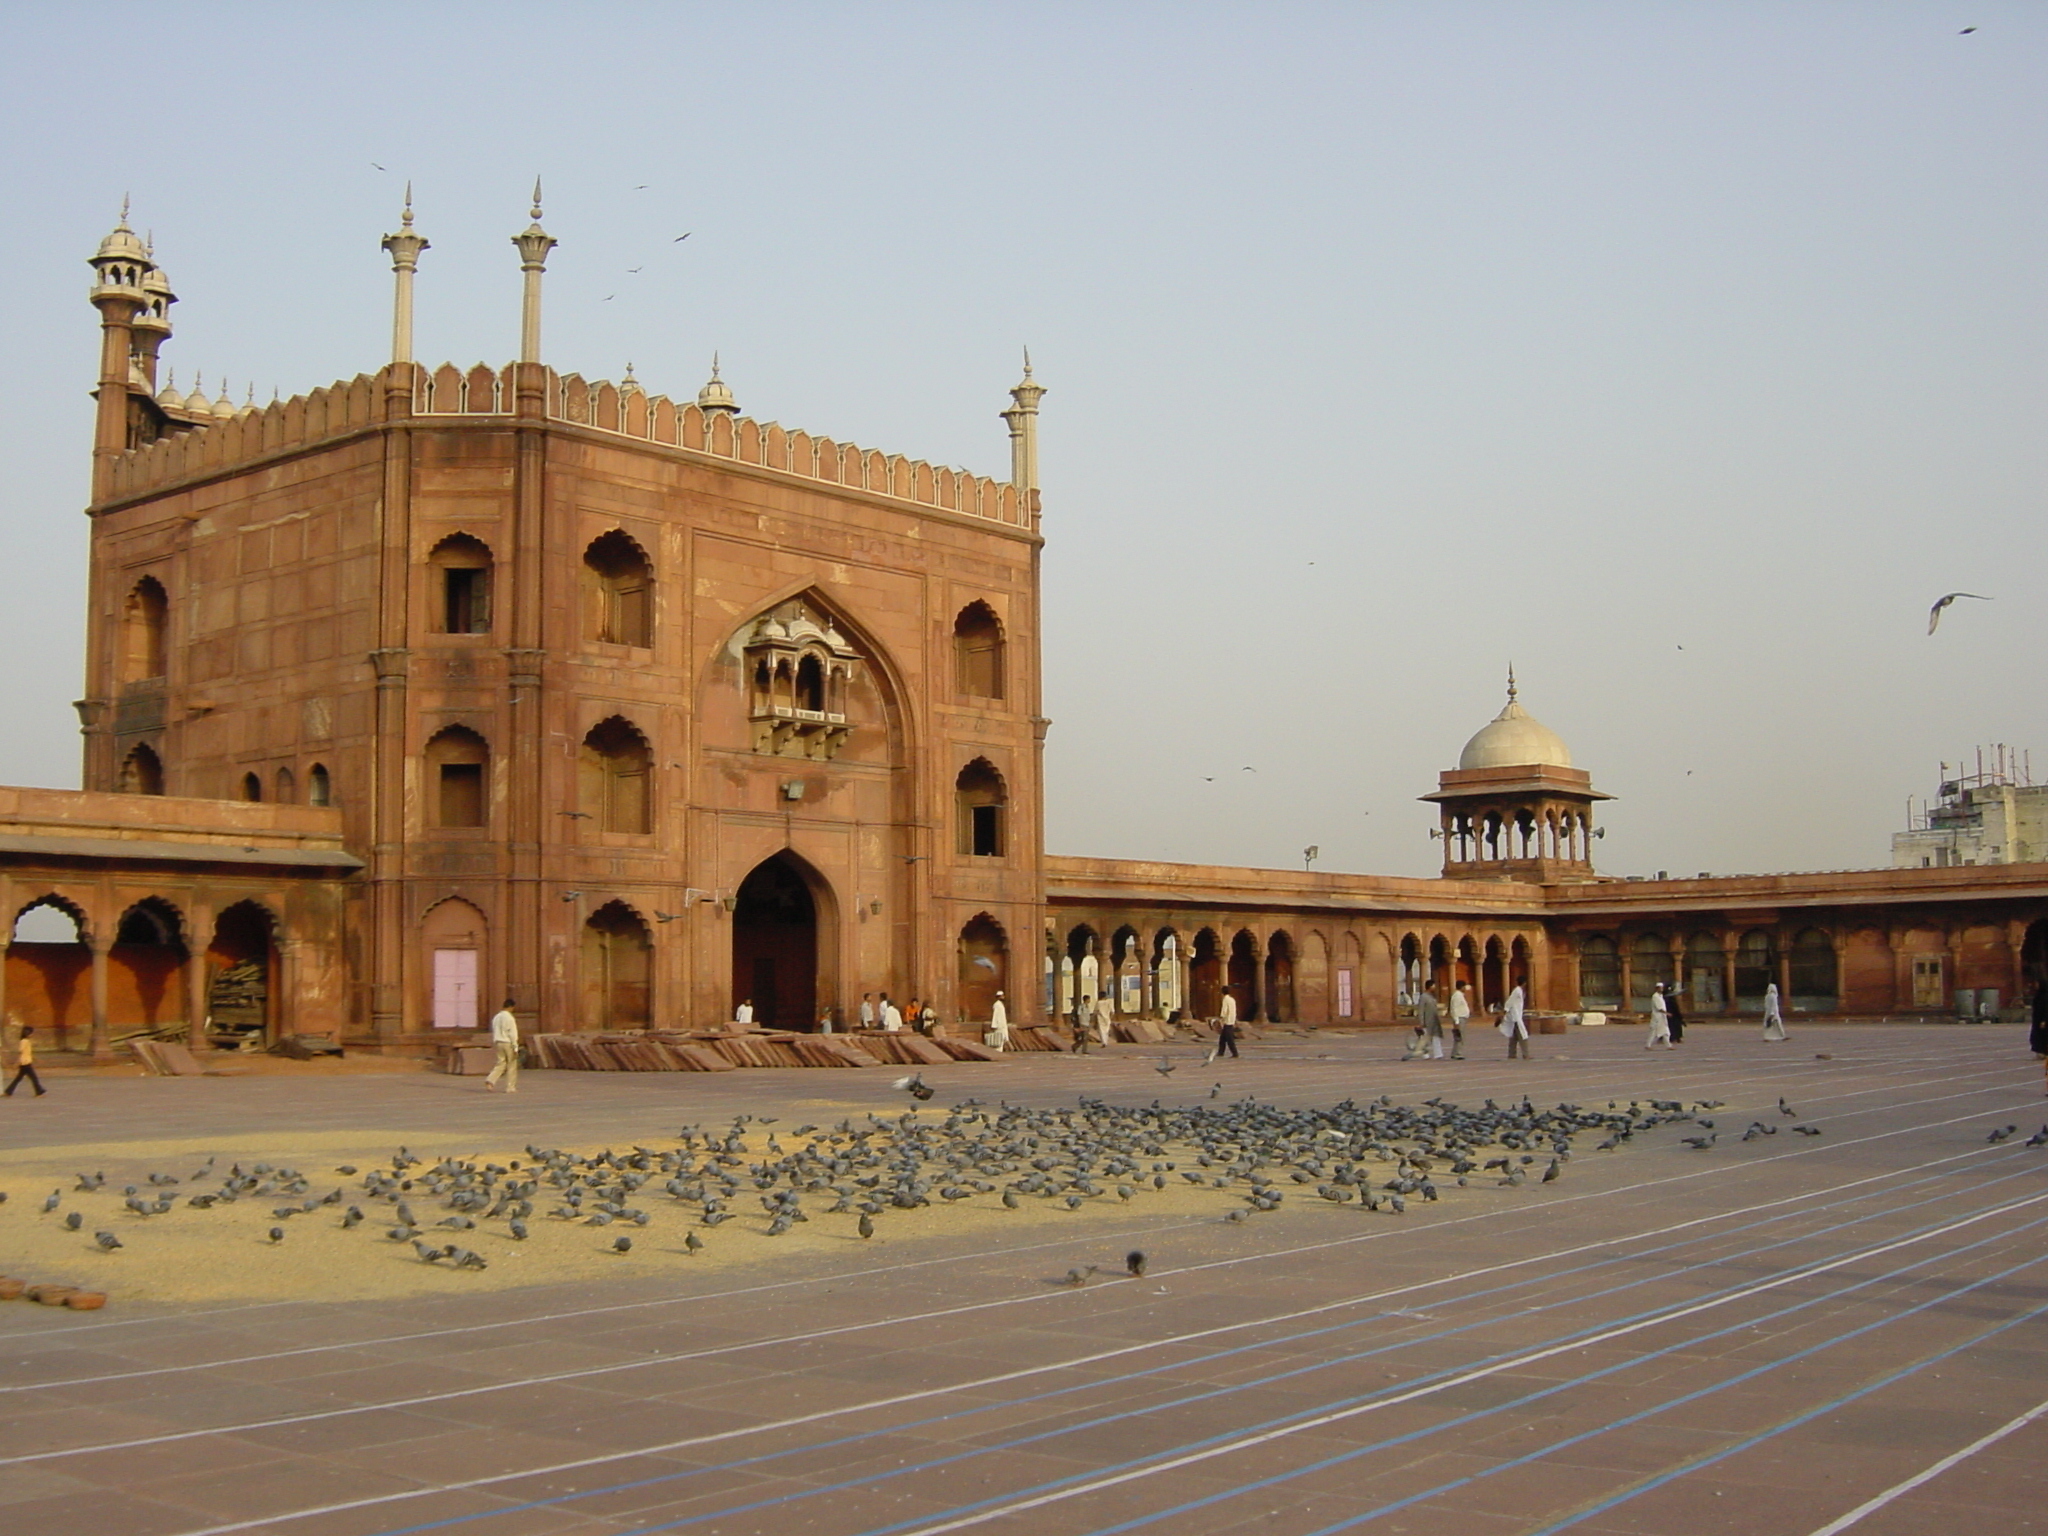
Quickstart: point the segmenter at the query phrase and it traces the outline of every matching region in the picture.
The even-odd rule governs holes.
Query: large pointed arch
[[[753,1004],[755,1024],[765,1028],[813,1029],[825,1009],[839,1006],[837,951],[838,905],[831,884],[815,866],[791,849],[784,849],[758,862],[739,883],[731,916],[732,950],[731,983],[727,1017],[744,1001]]]

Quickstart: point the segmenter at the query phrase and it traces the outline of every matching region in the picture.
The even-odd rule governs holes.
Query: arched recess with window
[[[652,1019],[652,940],[645,920],[626,903],[614,899],[599,907],[585,922],[582,937],[582,1027],[599,1030],[647,1028]]]
[[[581,811],[594,821],[599,830],[607,833],[644,834],[651,832],[653,756],[649,741],[633,724],[618,716],[611,716],[592,728],[584,737],[579,756],[579,798]]]
[[[964,608],[956,619],[954,630],[956,685],[961,695],[974,699],[1000,701],[1006,697],[1005,643],[1001,622],[987,603],[977,600]]]
[[[1295,950],[1291,936],[1284,931],[1275,931],[1268,940],[1264,974],[1264,996],[1266,1000],[1266,1018],[1272,1022],[1292,1022],[1298,1017],[1295,993]]]
[[[169,605],[165,589],[155,578],[145,576],[131,588],[124,601],[121,630],[120,682],[131,685],[163,680],[167,670]]]
[[[1260,1018],[1260,980],[1261,958],[1259,941],[1249,930],[1239,930],[1232,938],[1227,964],[1225,986],[1235,1000],[1239,1022],[1250,1022]]]
[[[262,778],[258,773],[251,771],[244,774],[241,783],[241,799],[248,802],[261,802],[264,798]]]
[[[157,754],[147,743],[138,743],[124,758],[119,772],[118,787],[121,793],[159,796],[165,793],[163,767]]]
[[[296,776],[290,766],[279,766],[275,776],[275,800],[281,804],[295,804],[297,800]]]
[[[621,530],[613,529],[593,541],[583,554],[584,633],[587,639],[605,643],[647,648],[652,645],[653,567],[641,545]]]
[[[1789,1006],[1802,1011],[1831,1012],[1838,1006],[1838,978],[1835,945],[1830,935],[1817,927],[1800,931],[1794,938],[1788,954]]]
[[[445,537],[435,545],[428,556],[429,588],[427,595],[430,629],[441,634],[487,634],[491,631],[493,555],[489,547],[476,537],[462,532]]]
[[[1616,941],[1607,935],[1593,934],[1584,938],[1579,945],[1579,990],[1581,1007],[1589,1009],[1611,1009],[1620,1007],[1621,975]]]
[[[429,828],[454,830],[482,828],[488,825],[490,747],[479,734],[463,726],[449,726],[430,739],[424,751],[423,819]]]
[[[108,1014],[110,1027],[155,1029],[187,1018],[189,990],[180,984],[190,959],[182,915],[172,903],[157,896],[137,901],[121,916],[108,957]]]
[[[1007,829],[1005,825],[1008,795],[1003,776],[986,758],[977,757],[962,769],[956,780],[957,853],[972,857],[1000,857],[1005,853]]]
[[[980,1022],[988,1020],[997,993],[1008,989],[1008,945],[1005,930],[989,913],[983,912],[973,917],[960,931],[957,946],[957,998],[960,1017],[965,1021]]]
[[[1224,980],[1224,968],[1222,944],[1216,930],[1204,927],[1195,935],[1189,966],[1189,1010],[1194,1017],[1204,1019],[1216,1017],[1219,1012]]]
[[[307,804],[315,806],[328,807],[334,803],[331,779],[329,771],[324,764],[315,763],[309,770]]]

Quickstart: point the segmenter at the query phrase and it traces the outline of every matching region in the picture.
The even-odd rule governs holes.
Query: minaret
[[[412,186],[407,182],[400,231],[383,237],[380,247],[391,256],[395,280],[392,364],[410,364],[413,360],[414,280],[420,254],[431,247],[429,242],[413,230]]]
[[[718,354],[714,353],[710,379],[699,392],[697,403],[707,417],[723,414],[729,416],[738,415],[738,409],[733,393],[720,377],[720,363]]]
[[[124,197],[120,220],[89,261],[96,275],[89,299],[101,315],[103,338],[98,382],[93,485],[95,501],[104,494],[111,462],[130,447],[130,381],[134,366],[135,322],[152,301],[143,283],[154,267],[146,247],[128,225],[128,200]]]
[[[540,359],[541,299],[541,279],[547,257],[558,242],[540,226],[542,189],[538,176],[533,193],[530,224],[527,230],[511,238],[521,254],[524,279],[522,311],[520,362],[538,363]]]
[[[168,310],[177,300],[163,271],[153,263],[153,240],[145,240],[145,250],[152,263],[141,279],[146,301],[134,320],[132,342],[137,386],[155,396],[160,348],[173,332]]]
[[[1036,494],[1039,488],[1038,465],[1037,419],[1039,403],[1046,390],[1034,381],[1028,348],[1024,349],[1023,378],[1010,392],[1014,405],[1000,414],[1010,428],[1013,453],[1013,483],[1036,511]]]

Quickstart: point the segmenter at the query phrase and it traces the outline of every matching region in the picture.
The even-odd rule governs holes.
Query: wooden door
[[[1941,956],[1916,956],[1913,960],[1913,1007],[1924,1009],[1937,1009],[1943,1006],[1945,999],[1943,983],[1943,961]]]
[[[436,1029],[476,1030],[480,1025],[478,1006],[478,952],[473,949],[436,949],[432,956],[433,1024]]]

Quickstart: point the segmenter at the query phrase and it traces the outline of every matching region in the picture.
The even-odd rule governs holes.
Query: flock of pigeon
[[[306,1172],[260,1162],[217,1173],[213,1159],[183,1178],[159,1171],[120,1189],[131,1242],[146,1223],[179,1206],[223,1212],[246,1203],[269,1211],[268,1242],[284,1244],[293,1225],[329,1212],[342,1228],[410,1246],[421,1262],[478,1271],[490,1263],[471,1243],[527,1240],[537,1223],[590,1228],[596,1245],[624,1255],[655,1221],[685,1225],[680,1252],[695,1257],[717,1227],[747,1216],[740,1229],[776,1238],[817,1217],[846,1217],[863,1240],[900,1213],[976,1201],[988,1208],[1076,1211],[1090,1204],[1127,1206],[1169,1190],[1209,1192],[1229,1200],[1222,1219],[1237,1224],[1310,1198],[1392,1216],[1478,1180],[1509,1188],[1559,1181],[1579,1148],[1611,1153],[1659,1126],[1689,1124],[1701,1131],[1683,1143],[1702,1152],[1716,1145],[1718,1101],[1653,1100],[1537,1109],[1530,1100],[1465,1108],[1437,1097],[1416,1105],[1348,1100],[1329,1108],[1289,1109],[1255,1102],[1137,1107],[1083,1097],[1074,1109],[1034,1109],[967,1099],[934,1119],[919,1111],[779,1131],[776,1117],[740,1114],[725,1129],[683,1128],[665,1149],[641,1145],[585,1155],[528,1145],[523,1159],[442,1158],[430,1164],[402,1146],[385,1167],[334,1169],[356,1184],[318,1193]],[[79,1233],[88,1225],[80,1197],[112,1195],[105,1173],[79,1174],[74,1190],[52,1189],[41,1210]],[[93,1240],[108,1253],[127,1246],[112,1225],[97,1224]],[[1740,1137],[1745,1143],[1781,1129],[1759,1118]],[[922,1100],[930,1088],[908,1079],[900,1085]],[[1125,1268],[1142,1274],[1145,1255],[1132,1252]],[[1069,1272],[1067,1283],[1084,1284],[1094,1268]],[[1791,1131],[1819,1137],[1820,1127],[1800,1122]],[[1990,1134],[1993,1144],[2017,1133],[2008,1125]],[[2025,1145],[2048,1145],[2048,1125]],[[1780,1097],[1779,1116],[1799,1119]]]
[[[401,1147],[386,1167],[334,1169],[353,1183],[318,1192],[312,1175],[261,1161],[217,1173],[212,1159],[183,1178],[161,1171],[120,1189],[127,1241],[178,1206],[222,1212],[252,1205],[269,1213],[268,1242],[285,1244],[293,1225],[328,1214],[341,1226],[411,1247],[421,1262],[461,1269],[487,1269],[481,1240],[523,1242],[540,1223],[590,1227],[599,1245],[624,1255],[653,1223],[686,1224],[680,1251],[694,1257],[718,1226],[748,1216],[740,1228],[775,1238],[818,1216],[847,1218],[863,1240],[900,1212],[964,1203],[1074,1211],[1090,1204],[1128,1205],[1168,1190],[1202,1190],[1229,1198],[1223,1220],[1240,1223],[1300,1198],[1393,1215],[1479,1178],[1510,1188],[1559,1180],[1579,1143],[1612,1153],[1641,1133],[1721,1106],[1670,1101],[1538,1109],[1528,1100],[1465,1109],[1436,1097],[1414,1107],[1384,1099],[1320,1109],[1286,1109],[1245,1101],[1187,1107],[1131,1107],[1085,1098],[1073,1109],[1033,1109],[968,1100],[934,1118],[919,1112],[778,1131],[776,1117],[740,1115],[725,1129],[684,1128],[665,1149],[642,1145],[586,1155],[529,1145],[518,1160],[424,1159]],[[115,1194],[104,1173],[79,1174],[74,1190],[53,1189],[41,1209],[75,1231],[88,1226],[82,1198]],[[102,1250],[122,1249],[125,1238],[103,1219],[93,1235]]]

